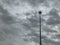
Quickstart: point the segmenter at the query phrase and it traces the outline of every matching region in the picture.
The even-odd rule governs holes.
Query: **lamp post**
[[[40,45],[41,45],[41,17],[42,11],[38,11],[39,17],[40,29]]]

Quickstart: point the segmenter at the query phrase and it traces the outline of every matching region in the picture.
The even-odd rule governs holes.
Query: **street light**
[[[40,29],[40,45],[41,45],[41,17],[42,11],[38,11],[39,17]]]

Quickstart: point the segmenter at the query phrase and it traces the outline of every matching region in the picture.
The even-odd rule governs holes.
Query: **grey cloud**
[[[10,17],[10,13],[5,9],[1,6],[0,7],[0,13],[3,13],[1,14],[0,15],[1,18],[0,18],[3,22],[7,24],[11,24],[14,23],[14,19],[11,15]]]
[[[49,18],[46,23],[46,24],[51,25],[55,25],[60,24],[60,20],[56,19],[56,20],[53,18]]]
[[[49,15],[56,18],[59,17],[58,12],[57,10],[53,8],[49,13]]]
[[[37,30],[37,29],[32,29],[34,27],[38,28],[38,23],[39,23],[38,18],[37,16],[33,16],[31,19],[26,19],[29,20],[31,23],[29,24],[29,23],[25,24],[25,22],[21,22],[24,21],[22,20],[22,21],[19,20],[20,22],[17,23],[17,22],[15,23],[14,17],[13,16],[10,16],[10,13],[8,12],[9,11],[3,8],[2,6],[0,7],[0,13],[3,13],[0,15],[0,42],[2,42],[3,44],[4,45],[4,42],[6,42],[6,45],[8,44],[9,45],[9,43],[5,41],[10,41],[10,43],[11,45],[14,45],[14,44],[11,44],[12,41],[13,43],[16,42],[16,43],[19,42],[22,39],[22,40],[26,40],[25,33],[29,34],[28,31],[34,32],[34,31],[36,32],[35,30]],[[39,43],[39,36],[38,36],[40,34],[32,33],[32,35],[36,36],[36,37],[32,37],[31,40],[37,43],[38,42]],[[21,38],[25,37],[24,39]],[[1,43],[0,44],[2,45]],[[21,23],[23,23],[21,24]],[[25,28],[25,27],[27,27]],[[23,35],[21,36],[21,35]],[[29,38],[28,39],[29,40]],[[23,24],[23,25],[22,25]],[[31,34],[31,33],[30,33]],[[28,35],[27,35],[28,36]],[[38,36],[38,37],[37,36]],[[38,38],[38,39],[37,39]],[[3,41],[3,42],[2,42]]]
[[[58,42],[56,42],[52,40],[46,38],[46,39],[43,40],[42,44],[45,45],[60,45],[60,43]]]
[[[27,2],[29,4],[34,7],[37,6],[45,1],[46,0],[22,0],[20,1]]]
[[[51,25],[55,25],[60,24],[60,16],[58,15],[58,11],[56,9],[52,9],[49,13],[50,18],[46,21],[46,24]]]
[[[57,31],[47,27],[43,26],[42,25],[42,29],[46,32],[51,33],[59,33]],[[47,26],[47,25],[46,24],[46,26]]]
[[[13,17],[9,16],[9,13],[8,16],[5,12],[5,14],[1,16],[2,21],[7,24],[11,24],[15,22],[14,21]]]

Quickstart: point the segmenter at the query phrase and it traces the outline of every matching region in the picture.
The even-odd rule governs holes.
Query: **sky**
[[[59,7],[60,3],[59,4],[60,1],[58,0],[0,0],[0,45],[39,45],[40,41],[40,21],[39,23],[40,19],[39,19],[41,15],[41,35],[42,45],[60,45],[60,30],[59,32],[60,26],[60,5]],[[39,14],[38,11],[42,11],[42,14]]]

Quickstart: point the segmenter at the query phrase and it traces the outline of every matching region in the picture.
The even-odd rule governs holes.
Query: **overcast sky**
[[[40,35],[40,31],[39,33],[40,29],[40,25],[39,27],[40,23],[39,21],[40,21],[39,17],[40,19],[40,14],[38,14],[38,11],[42,11],[41,18],[41,35],[42,45],[60,45],[60,30],[59,32],[60,28],[60,5],[59,7],[60,3],[59,4],[60,1],[58,0],[0,0],[0,45],[39,45],[40,39],[39,41]]]

